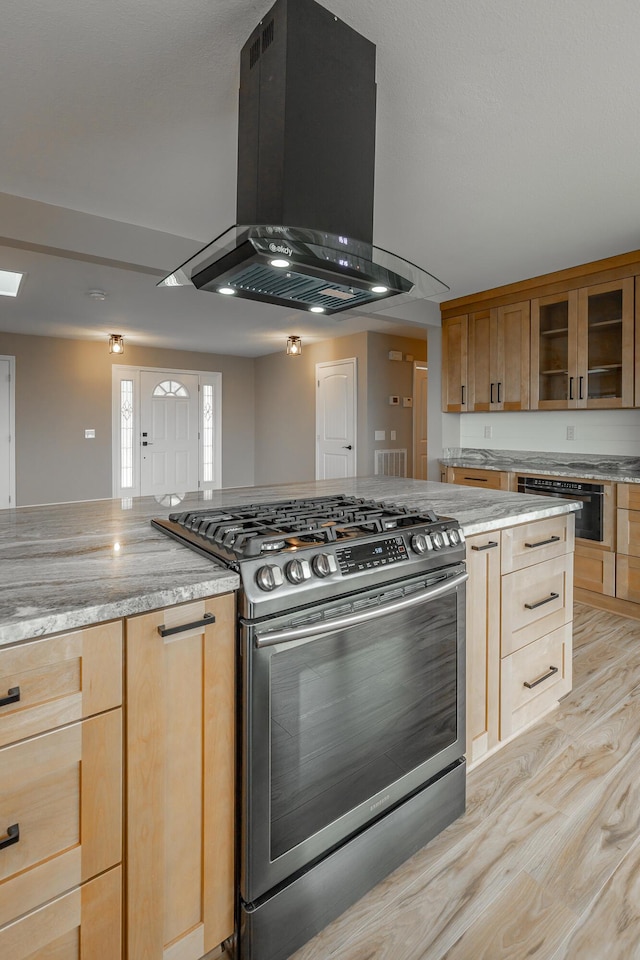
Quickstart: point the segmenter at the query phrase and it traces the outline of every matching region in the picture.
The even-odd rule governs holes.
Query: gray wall
[[[254,360],[192,352],[128,346],[124,357],[110,356],[105,343],[0,333],[0,354],[16,356],[16,483],[17,505],[111,497],[112,488],[111,455],[111,415],[112,363],[128,363],[132,365],[215,371],[222,373],[223,407],[223,486],[250,484],[254,483]],[[84,428],[96,429],[96,440],[84,440]]]

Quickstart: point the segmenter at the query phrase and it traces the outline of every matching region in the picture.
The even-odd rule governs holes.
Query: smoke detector
[[[95,301],[103,301],[106,299],[107,295],[105,291],[97,289],[91,289],[86,292],[86,295],[91,299]]]

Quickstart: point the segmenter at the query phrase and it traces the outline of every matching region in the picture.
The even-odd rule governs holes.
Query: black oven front
[[[596,542],[604,542],[604,484],[550,477],[535,477],[517,476],[518,492],[548,496],[582,502],[582,509],[575,514],[575,537]]]
[[[464,686],[465,564],[457,564],[434,572],[260,622],[241,622],[241,644],[243,667],[241,910],[244,953],[253,960],[281,960],[329,920],[309,921],[308,904],[302,931],[295,930],[300,908],[319,887],[349,885],[349,891],[340,895],[342,909],[436,834],[402,824],[398,839],[380,832],[378,857],[389,847],[388,862],[378,877],[368,861],[376,845],[376,828],[382,832],[403,815],[403,803],[419,794],[429,797],[429,786],[445,778],[433,795],[451,821],[464,810]],[[272,917],[278,917],[278,927],[288,930],[286,942],[272,935]],[[353,846],[345,875],[346,855],[340,860],[341,844],[348,848],[351,837]],[[444,811],[430,814],[439,833]],[[367,877],[348,876],[349,871],[367,873]],[[315,913],[326,912],[326,905],[316,904]],[[420,818],[428,820],[427,805]]]

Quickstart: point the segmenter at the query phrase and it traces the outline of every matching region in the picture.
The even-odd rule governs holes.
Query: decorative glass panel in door
[[[633,279],[628,279],[581,289],[579,293],[579,354],[586,350],[586,359],[581,356],[578,383],[578,400],[589,407],[632,406],[633,306]]]
[[[532,387],[531,408],[559,409],[577,406],[576,335],[577,305],[577,291],[571,291],[567,294],[539,298],[532,301]]]

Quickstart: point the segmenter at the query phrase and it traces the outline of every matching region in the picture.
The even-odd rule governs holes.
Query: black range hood
[[[166,286],[192,285],[198,289],[326,314],[364,308],[364,312],[389,308],[398,303],[446,292],[448,287],[414,264],[372,245],[376,116],[375,46],[314,0],[278,0],[246,41],[241,53],[238,141],[237,222],[159,284]]]

